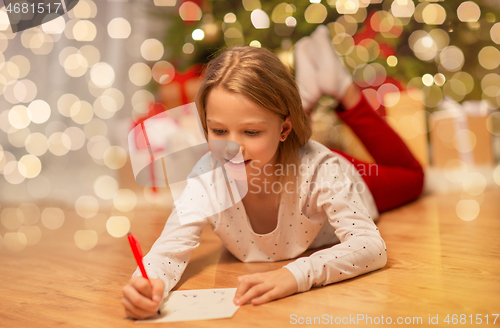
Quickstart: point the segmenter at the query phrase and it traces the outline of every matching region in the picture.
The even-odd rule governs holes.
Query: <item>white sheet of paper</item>
[[[161,307],[161,315],[154,318],[143,320],[137,320],[138,323],[153,322],[163,322],[186,321],[226,318],[231,318],[240,307],[233,304],[233,300],[236,292],[236,288],[223,288],[220,289],[183,290],[171,292]]]

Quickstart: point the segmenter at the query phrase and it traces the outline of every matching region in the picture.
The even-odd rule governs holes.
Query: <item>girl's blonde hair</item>
[[[206,120],[206,103],[210,91],[216,87],[220,87],[227,91],[243,95],[255,103],[279,116],[283,121],[288,114],[292,124],[292,129],[285,141],[279,143],[277,164],[281,164],[283,175],[278,175],[278,181],[284,192],[288,182],[292,182],[293,188],[287,188],[291,196],[298,190],[294,173],[299,174],[299,147],[304,146],[312,134],[310,118],[304,112],[297,86],[291,73],[274,53],[267,49],[248,46],[234,46],[218,52],[215,58],[209,62],[204,72],[201,85],[197,93],[196,102],[199,115],[205,135],[208,141],[208,130]],[[291,170],[288,170],[290,164],[293,165]]]

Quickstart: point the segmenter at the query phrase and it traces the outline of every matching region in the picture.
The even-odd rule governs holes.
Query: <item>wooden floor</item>
[[[493,188],[476,197],[481,206],[480,215],[474,221],[464,221],[457,217],[455,208],[459,199],[474,199],[461,194],[426,196],[414,203],[382,215],[378,225],[387,246],[388,262],[385,268],[353,279],[313,290],[260,306],[245,305],[230,319],[157,324],[140,324],[140,326],[191,327],[285,327],[311,317],[331,318],[335,325],[335,317],[348,325],[356,323],[348,317],[360,319],[356,326],[378,326],[390,318],[394,324],[399,319],[408,322],[421,318],[419,326],[429,326],[429,317],[438,317],[439,326],[454,326],[452,319],[455,314],[460,327],[484,326],[492,326],[496,315],[500,313],[500,188]],[[39,223],[43,239],[37,244],[14,254],[4,246],[0,250],[0,327],[134,327],[139,324],[126,318],[120,303],[121,289],[135,269],[135,264],[126,238],[113,238],[105,232],[100,234],[97,246],[88,252],[75,247],[74,236],[75,230],[84,229],[82,221],[74,212],[67,210],[65,224],[59,229],[51,231]],[[241,263],[225,250],[216,236],[208,229],[203,232],[201,245],[195,252],[177,289],[227,288],[235,287],[238,275],[279,268],[289,262],[265,263]],[[168,214],[145,210],[135,214],[131,229],[143,244],[143,248],[146,252],[160,233]],[[443,322],[449,313],[450,324]],[[482,320],[482,324],[476,324],[476,316]],[[1,226],[0,235],[7,231]],[[500,325],[500,317],[495,324]]]

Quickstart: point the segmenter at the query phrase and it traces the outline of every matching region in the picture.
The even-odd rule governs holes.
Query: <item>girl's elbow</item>
[[[379,264],[380,268],[382,268],[386,266],[387,262],[387,253],[384,251],[385,252],[379,254],[382,254],[380,259]]]
[[[376,251],[375,257],[377,258],[377,266],[380,268],[384,267],[387,263],[387,251],[385,241],[380,237],[377,238],[373,238],[372,241],[373,245],[374,243],[374,248]]]

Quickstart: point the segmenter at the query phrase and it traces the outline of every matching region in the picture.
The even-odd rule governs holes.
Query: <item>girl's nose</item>
[[[228,158],[234,158],[239,153],[240,149],[242,153],[243,151],[243,147],[237,142],[233,140],[227,140],[227,143],[225,149],[225,153],[227,154]]]

